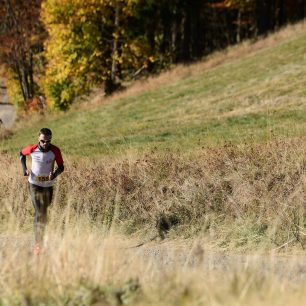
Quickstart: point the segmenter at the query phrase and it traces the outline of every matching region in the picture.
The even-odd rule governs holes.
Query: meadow
[[[305,174],[306,164],[306,98],[305,85],[306,66],[305,23],[299,23],[256,42],[246,42],[192,65],[175,67],[162,75],[135,83],[126,90],[108,99],[97,92],[79,102],[69,111],[63,114],[51,113],[27,119],[21,117],[11,131],[1,131],[0,144],[0,166],[1,170],[0,209],[0,262],[0,305],[272,305],[302,305],[306,293],[303,261],[306,244]],[[19,150],[27,144],[36,142],[37,132],[43,125],[53,129],[55,144],[61,147],[64,157],[66,170],[57,180],[53,204],[50,211],[45,254],[37,258],[31,253],[33,211],[28,194],[26,179],[22,175],[18,157]]]

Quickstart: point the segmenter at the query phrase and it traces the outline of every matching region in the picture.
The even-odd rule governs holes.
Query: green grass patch
[[[54,130],[54,143],[60,145],[67,154],[80,156],[124,154],[128,149],[144,151],[154,148],[162,150],[184,150],[191,151],[201,145],[218,145],[230,141],[236,143],[251,141],[265,141],[274,137],[298,137],[305,134],[306,100],[304,83],[302,79],[306,72],[306,55],[305,35],[298,34],[296,38],[290,37],[272,47],[248,54],[218,66],[192,73],[193,66],[189,68],[191,72],[187,76],[183,74],[152,89],[143,91],[130,97],[123,97],[88,110],[73,110],[63,114],[47,116],[35,122],[29,127],[15,130],[13,138],[1,140],[0,147],[1,151],[15,154],[21,147],[30,142],[36,142],[37,131],[44,125]]]
[[[43,124],[52,128],[54,132],[54,143],[60,146],[65,154],[77,156],[84,156],[121,154],[132,149],[143,151],[154,149],[173,151],[177,150],[188,151],[195,149],[203,145],[216,146],[229,141],[235,143],[251,141],[260,142],[276,138],[303,136],[306,130],[306,113],[298,109],[266,113],[252,113],[239,116],[224,117],[191,122],[165,122],[159,126],[154,122],[141,122],[128,125],[122,122],[115,126],[106,120],[101,122],[99,116],[87,113],[83,115],[76,113],[67,114],[65,121],[61,118]],[[13,138],[2,142],[2,149],[10,153],[18,153],[22,146],[36,141],[37,130],[42,126],[40,125],[21,132],[17,132]]]

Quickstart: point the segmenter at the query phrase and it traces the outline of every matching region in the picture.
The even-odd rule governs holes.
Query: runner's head
[[[46,128],[42,128],[39,132],[38,141],[39,141],[39,145],[43,150],[47,150],[49,147],[51,143],[52,135],[52,131],[50,129]]]

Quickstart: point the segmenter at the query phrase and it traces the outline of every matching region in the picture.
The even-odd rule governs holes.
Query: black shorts
[[[28,183],[28,185],[32,201],[35,208],[36,209],[40,209],[43,207],[47,207],[51,204],[53,195],[53,187],[43,187]]]

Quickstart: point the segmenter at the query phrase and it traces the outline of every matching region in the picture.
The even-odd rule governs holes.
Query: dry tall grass
[[[174,237],[178,235],[191,236],[195,233],[202,233],[209,236],[216,241],[227,240],[227,247],[240,245],[246,247],[250,241],[252,246],[257,241],[269,240],[271,244],[279,245],[286,242],[288,236],[297,240],[303,245],[303,231],[305,219],[305,189],[306,147],[304,138],[281,140],[260,143],[239,145],[227,144],[222,147],[203,148],[191,154],[149,152],[141,156],[134,153],[117,160],[92,160],[88,159],[72,160],[66,157],[66,170],[59,178],[56,186],[53,206],[62,211],[61,216],[68,209],[70,217],[77,220],[81,216],[87,218],[91,222],[108,230],[113,226],[129,233],[140,231],[149,235],[161,233]],[[0,215],[4,222],[13,213],[21,226],[26,222],[31,208],[26,187],[26,178],[22,177],[18,158],[2,155],[0,161],[3,171],[0,191],[1,205]],[[233,229],[237,229],[237,242],[235,238]]]
[[[216,261],[209,251],[224,249],[248,250],[254,252],[291,250],[295,247],[302,251],[305,243],[305,187],[306,147],[304,139],[295,139],[236,146],[228,144],[221,148],[204,148],[190,155],[150,152],[143,156],[131,153],[124,159],[95,161],[66,159],[66,171],[59,177],[55,190],[54,202],[50,210],[45,253],[40,257],[34,257],[31,252],[33,210],[26,189],[26,178],[22,177],[18,158],[0,155],[1,174],[0,205],[1,228],[0,245],[0,305],[36,305],[40,302],[51,305],[249,305],[269,305],[272,301],[284,305],[301,305],[300,298],[305,296],[303,268],[275,259],[266,271],[248,259],[243,265],[240,257],[222,263],[222,257]],[[148,243],[139,248],[129,248],[156,235],[161,243]],[[133,234],[128,240],[122,233]],[[177,237],[186,237],[183,242]]]
[[[62,235],[53,232],[50,236],[53,240],[43,255],[36,257],[20,246],[7,244],[1,250],[0,305],[130,305],[272,305],[302,305],[305,294],[305,276],[301,262],[294,258],[284,260],[276,257],[270,258],[248,257],[239,258],[210,253],[192,254],[174,244],[145,247],[140,250],[126,249],[127,242],[116,236],[111,236],[102,239],[98,232],[88,231],[88,227],[82,227],[83,231],[78,227],[72,227]],[[302,273],[302,277],[294,276]]]

